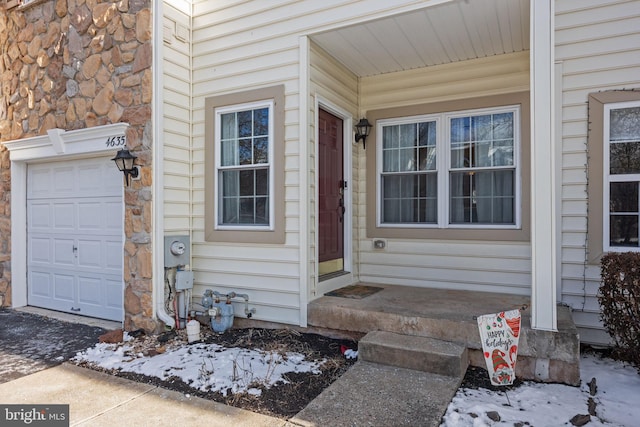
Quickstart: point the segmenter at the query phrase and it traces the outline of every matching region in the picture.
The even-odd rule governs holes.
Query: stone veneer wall
[[[10,164],[7,151],[1,146],[1,142],[45,134],[48,129],[56,128],[70,130],[121,122],[129,123],[127,134],[127,147],[138,157],[137,164],[141,166],[141,178],[125,189],[125,230],[124,267],[125,329],[157,330],[159,326],[153,315],[152,292],[152,193],[151,189],[152,131],[151,127],[152,109],[152,51],[151,0],[37,0],[26,7],[0,10],[0,177],[0,293],[5,295],[4,305],[10,305]]]

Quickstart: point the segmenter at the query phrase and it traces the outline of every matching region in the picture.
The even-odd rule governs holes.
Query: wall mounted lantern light
[[[137,157],[132,154],[126,149],[122,149],[117,152],[116,156],[112,159],[115,163],[119,170],[124,173],[125,182],[128,187],[130,183],[130,177],[137,178],[139,175],[139,171],[138,167],[133,165]]]
[[[361,118],[359,122],[355,126],[355,141],[356,143],[362,140],[363,144],[363,149],[366,149],[366,138],[369,136],[372,126],[366,118]]]

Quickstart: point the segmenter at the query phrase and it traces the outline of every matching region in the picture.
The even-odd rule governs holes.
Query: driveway
[[[10,309],[0,309],[0,383],[7,382],[59,364],[73,357],[77,352],[93,346],[105,329],[99,327],[62,321],[39,315]]]

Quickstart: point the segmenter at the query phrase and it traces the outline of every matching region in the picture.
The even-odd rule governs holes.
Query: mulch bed
[[[259,396],[247,393],[229,393],[225,396],[220,392],[203,391],[195,389],[176,376],[165,379],[116,370],[106,370],[84,362],[77,363],[85,367],[135,381],[153,385],[185,394],[202,398],[267,415],[287,419],[298,413],[351,366],[356,360],[346,359],[341,352],[341,346],[356,349],[358,344],[354,341],[333,339],[316,334],[302,333],[288,329],[268,329],[250,328],[248,329],[231,329],[219,335],[210,331],[202,331],[203,339],[198,342],[216,344],[229,348],[236,347],[269,351],[296,352],[304,354],[307,361],[327,360],[320,369],[321,374],[305,373],[290,373],[285,376],[287,383],[280,382],[269,388],[258,386],[262,392]],[[187,345],[186,333],[182,330],[177,332],[172,331],[156,336],[141,336],[136,339],[137,345],[142,346],[141,353],[148,353],[158,346]]]

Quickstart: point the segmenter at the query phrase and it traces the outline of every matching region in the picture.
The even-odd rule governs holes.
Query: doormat
[[[384,288],[365,285],[351,285],[323,294],[326,296],[330,296],[347,298],[360,299],[367,297],[383,289]]]

